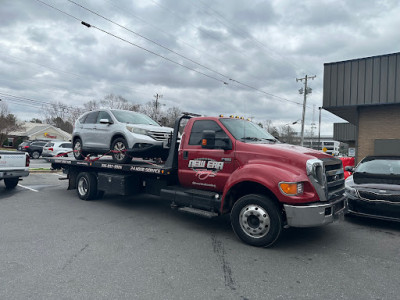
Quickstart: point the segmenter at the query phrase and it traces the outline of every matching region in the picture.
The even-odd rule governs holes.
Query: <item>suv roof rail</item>
[[[195,117],[199,117],[203,115],[188,112],[182,112],[183,115],[191,116]]]

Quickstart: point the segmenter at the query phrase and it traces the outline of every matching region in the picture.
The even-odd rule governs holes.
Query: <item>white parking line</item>
[[[17,185],[19,186],[26,189],[36,192],[40,192],[39,191],[32,188],[27,187],[20,184]]]
[[[65,177],[67,175],[63,174],[52,173],[52,175],[61,177]]]

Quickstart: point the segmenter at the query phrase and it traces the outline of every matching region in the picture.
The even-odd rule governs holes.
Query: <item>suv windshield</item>
[[[267,141],[276,142],[277,140],[270,134],[262,129],[258,126],[251,122],[241,119],[220,119],[221,122],[236,139],[241,141],[248,142],[263,142]]]
[[[148,125],[161,126],[160,125],[149,117],[145,115],[142,114],[129,111],[125,111],[111,110],[112,113],[118,121],[122,123],[133,124],[143,124]]]
[[[395,175],[400,175],[400,159],[398,158],[366,158],[359,164],[355,172],[362,173],[378,174]]]

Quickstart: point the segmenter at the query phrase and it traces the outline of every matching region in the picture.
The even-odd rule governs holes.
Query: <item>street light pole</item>
[[[318,150],[321,150],[322,150],[320,138],[321,124],[321,113],[322,107],[319,107],[319,126],[318,141]],[[321,146],[321,149],[320,148]]]

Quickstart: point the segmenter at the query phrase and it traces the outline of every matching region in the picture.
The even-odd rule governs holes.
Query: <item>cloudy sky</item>
[[[374,1],[370,0],[332,1],[328,0],[310,1],[278,0],[135,0],[0,0],[0,98],[7,103],[9,110],[22,120],[41,117],[43,104],[58,101],[73,106],[81,106],[84,102],[101,99],[108,94],[120,95],[135,104],[144,104],[154,99],[155,94],[162,94],[161,102],[166,108],[176,106],[182,110],[206,115],[235,114],[253,118],[257,121],[272,120],[275,126],[295,122],[301,118],[303,97],[297,91],[304,85],[295,78],[317,75],[309,84],[314,91],[307,98],[306,131],[312,122],[318,123],[318,107],[322,105],[323,64],[351,59],[400,52],[400,40],[398,32],[400,25],[400,2],[390,0]],[[332,134],[332,123],[344,121],[325,111],[322,114],[322,134]],[[81,21],[91,24],[90,28],[82,25]],[[301,126],[297,124],[293,127],[299,131]]]

